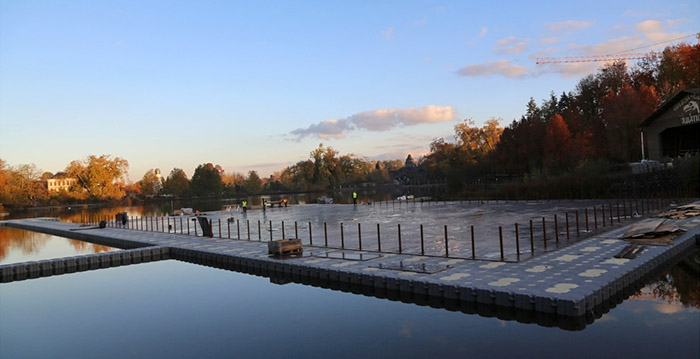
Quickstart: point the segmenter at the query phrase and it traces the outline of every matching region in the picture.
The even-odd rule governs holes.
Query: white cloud
[[[346,133],[353,130],[386,131],[401,126],[410,126],[427,123],[433,123],[453,121],[456,117],[456,113],[451,106],[443,106],[430,105],[420,108],[396,109],[382,109],[378,110],[361,112],[350,116],[346,118],[326,120],[312,125],[305,129],[301,128],[290,132],[291,135],[296,136],[296,141],[308,136],[316,136],[323,139],[335,138],[340,139],[344,138]]]
[[[637,24],[635,27],[636,30],[643,33],[656,32],[658,32],[664,29],[664,25],[663,22],[655,20],[647,20]]]
[[[468,65],[461,68],[456,72],[461,76],[472,77],[487,76],[496,74],[513,78],[521,77],[528,71],[527,67],[513,64],[508,60],[499,60],[495,61],[490,61],[485,64]]]
[[[488,32],[488,28],[484,26],[484,27],[481,28],[481,31],[479,35],[477,36],[481,37],[484,37]]]
[[[518,38],[514,36],[510,36],[503,39],[498,40],[495,50],[497,53],[508,54],[514,54],[521,53],[527,49],[528,39]]]
[[[386,39],[389,40],[393,38],[394,31],[393,27],[389,27],[388,29],[384,30],[381,31],[382,36]]]
[[[584,29],[594,24],[594,21],[586,21],[570,20],[566,20],[568,21],[554,22],[546,24],[547,29],[552,32],[559,33],[573,33]]]

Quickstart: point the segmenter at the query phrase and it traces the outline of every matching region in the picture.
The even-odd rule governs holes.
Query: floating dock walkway
[[[78,224],[61,222],[51,218],[40,218],[0,221],[0,225],[40,232],[125,249],[120,251],[0,266],[0,283],[166,259],[173,259],[268,277],[275,283],[296,282],[379,297],[528,322],[557,326],[567,329],[582,329],[600,309],[625,298],[643,285],[644,281],[697,244],[700,239],[700,216],[683,219],[671,219],[667,221],[687,231],[673,239],[674,244],[667,246],[649,246],[635,259],[614,258],[629,243],[618,238],[628,229],[629,225],[585,239],[572,245],[519,262],[482,261],[335,249],[305,246],[303,254],[282,258],[270,256],[266,242],[188,236],[170,233],[146,232],[115,228],[81,228]]]

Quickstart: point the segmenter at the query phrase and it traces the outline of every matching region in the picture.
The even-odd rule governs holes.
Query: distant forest
[[[492,118],[479,128],[472,119],[466,119],[454,127],[454,139],[434,139],[430,145],[430,153],[418,160],[415,167],[403,159],[388,161],[369,161],[350,154],[339,154],[335,149],[322,145],[310,152],[309,158],[276,172],[268,178],[260,178],[256,170],[245,174],[224,172],[219,165],[206,163],[197,167],[189,179],[182,169],[175,168],[165,177],[150,169],[137,183],[126,184],[124,178],[128,168],[128,160],[104,155],[71,162],[62,173],[55,174],[41,171],[32,164],[9,166],[0,158],[0,205],[14,207],[117,200],[129,197],[241,196],[254,194],[325,190],[364,184],[411,184],[439,181],[447,184],[452,195],[464,195],[484,184],[499,184],[497,192],[507,196],[522,191],[558,191],[562,193],[574,190],[603,191],[612,184],[603,174],[613,171],[616,165],[641,160],[641,146],[638,125],[662,104],[683,89],[700,88],[700,45],[679,44],[650,55],[629,69],[624,62],[608,64],[595,73],[581,79],[573,90],[559,94],[552,93],[539,104],[531,98],[522,117],[502,128],[499,119]],[[689,164],[680,164],[680,185],[699,184],[697,157]],[[76,178],[70,187],[54,192],[48,192],[46,181],[53,178]]]

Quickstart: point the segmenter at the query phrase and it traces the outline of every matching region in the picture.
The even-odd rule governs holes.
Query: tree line
[[[267,178],[261,178],[255,170],[246,174],[225,172],[219,165],[204,163],[196,167],[190,179],[182,168],[174,168],[166,177],[158,176],[155,169],[148,170],[137,183],[126,184],[127,160],[107,155],[94,156],[71,162],[60,176],[77,180],[66,190],[49,193],[45,182],[55,174],[40,171],[34,164],[10,167],[0,158],[0,205],[25,206],[78,202],[119,200],[127,196],[138,197],[167,196],[181,197],[198,196],[232,196],[274,192],[317,191],[369,182],[376,184],[390,183],[398,176],[418,176],[423,180],[442,179],[456,192],[463,190],[467,184],[496,176],[522,181],[566,175],[581,179],[581,174],[601,174],[616,164],[641,160],[641,146],[638,125],[664,102],[683,89],[700,87],[700,45],[679,44],[650,55],[629,69],[624,62],[612,63],[581,79],[573,90],[557,96],[553,93],[539,104],[531,97],[524,115],[501,128],[499,118],[491,118],[480,128],[469,118],[454,127],[454,140],[436,139],[431,142],[429,154],[419,160],[418,171],[402,171],[404,160],[371,161],[349,154],[343,154],[322,144],[309,153],[309,158],[289,166]],[[691,167],[690,181],[696,181],[697,173]]]

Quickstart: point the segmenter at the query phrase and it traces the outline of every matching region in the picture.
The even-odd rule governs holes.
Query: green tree
[[[223,189],[223,184],[220,171],[215,166],[210,163],[206,163],[198,166],[195,170],[190,182],[189,190],[193,194],[198,196],[215,195],[220,195]]]
[[[94,155],[90,155],[86,160],[80,161],[72,161],[65,171],[69,177],[77,178],[79,186],[86,190],[91,198],[101,200],[113,200],[123,198],[124,192],[116,183],[118,179],[122,179],[128,168],[128,161],[119,157],[112,159],[110,155],[102,155],[98,157]]]
[[[260,192],[262,188],[263,184],[261,179],[256,171],[249,171],[248,177],[245,181],[245,185],[244,187],[246,192],[250,194],[255,194]]]
[[[182,169],[178,168],[174,168],[170,173],[166,179],[163,185],[163,192],[170,195],[177,196],[182,196],[187,190],[189,188],[190,182],[185,173]]]
[[[160,179],[156,175],[154,169],[149,169],[144,175],[139,184],[142,194],[146,196],[154,196],[160,193],[163,186],[163,184]]]

